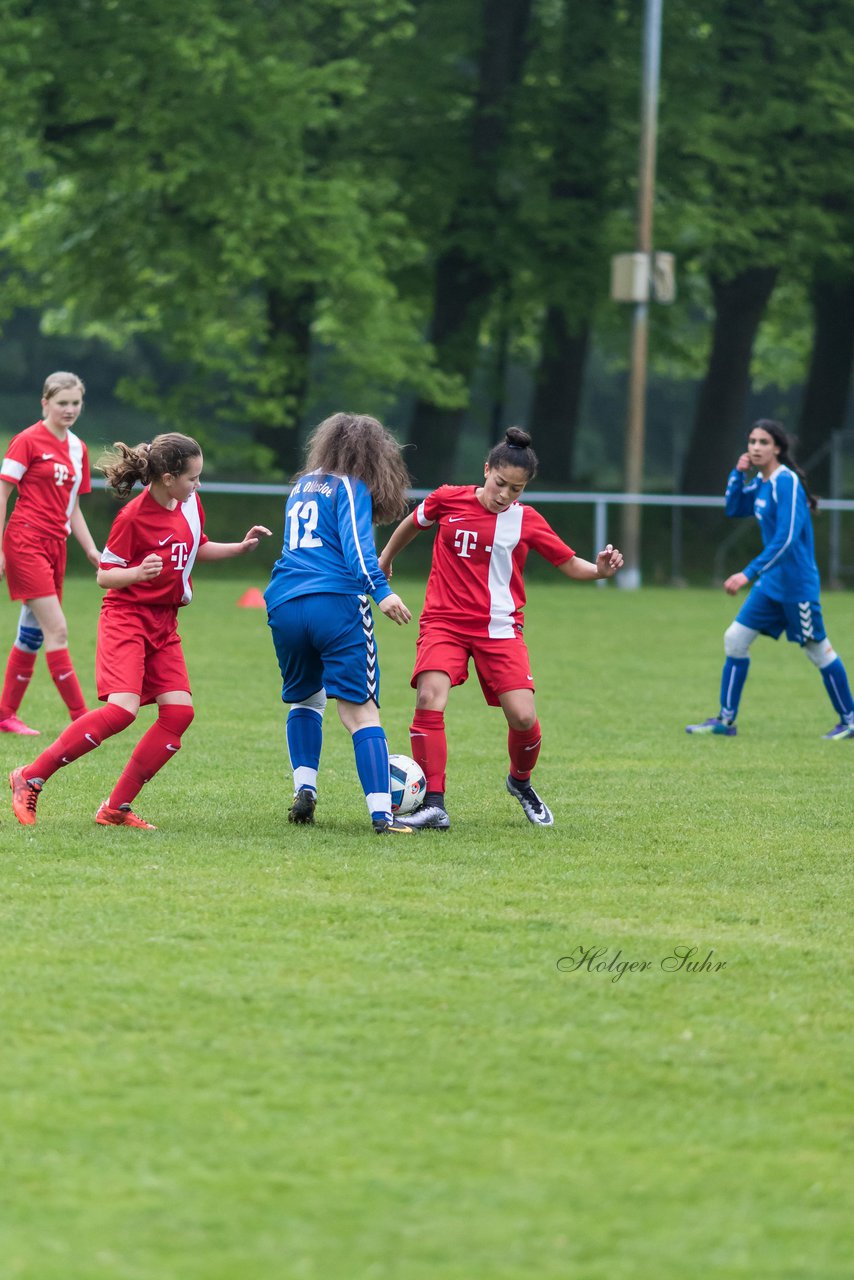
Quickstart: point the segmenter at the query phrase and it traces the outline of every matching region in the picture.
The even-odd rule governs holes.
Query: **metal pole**
[[[662,0],[645,0],[636,249],[647,256],[648,273],[651,278],[652,231],[655,178],[657,118],[661,41]],[[643,485],[643,474],[648,333],[648,302],[635,303],[633,318],[628,406],[624,459],[624,489],[626,493],[640,493]],[[626,565],[616,581],[625,589],[635,589],[641,585],[640,550],[641,513],[639,505],[630,504],[624,507],[622,549]]]

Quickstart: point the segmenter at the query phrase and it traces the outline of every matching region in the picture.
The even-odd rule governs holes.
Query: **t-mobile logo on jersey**
[[[171,555],[171,559],[174,563],[177,571],[181,572],[185,566],[188,558],[188,549],[186,543],[182,542],[178,542],[172,544]]]
[[[55,485],[59,486],[63,485],[68,478],[69,474],[69,468],[64,464],[55,461],[54,466]]]
[[[456,532],[454,543],[456,549],[459,556],[463,558],[470,558],[472,552],[476,546],[478,536],[476,532],[461,529]]]

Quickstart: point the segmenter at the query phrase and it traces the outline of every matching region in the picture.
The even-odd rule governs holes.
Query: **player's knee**
[[[15,645],[18,649],[29,652],[36,653],[42,645],[44,641],[44,635],[40,628],[21,625],[19,624],[18,630],[15,641]]]
[[[758,633],[735,620],[727,629],[724,634],[724,647],[726,656],[733,658],[744,658],[748,657],[750,645]]]
[[[324,713],[327,703],[327,696],[324,688],[322,686],[318,691],[307,698],[299,702],[295,702],[291,704],[291,710],[302,709],[307,709],[315,712],[322,717]]]
[[[171,703],[159,706],[158,719],[161,725],[173,739],[177,739],[176,749],[180,748],[180,739],[184,732],[188,729],[194,718],[194,709],[192,705]]]
[[[807,641],[803,647],[805,654],[818,669],[822,670],[832,664],[838,656],[827,637],[821,641]]]

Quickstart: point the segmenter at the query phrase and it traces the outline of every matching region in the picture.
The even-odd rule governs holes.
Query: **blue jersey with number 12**
[[[373,536],[371,495],[364,483],[354,478],[313,471],[301,477],[295,484],[286,504],[283,552],[274,567],[265,598],[269,612],[284,601],[311,594],[368,595],[379,603],[393,592],[379,567]]]

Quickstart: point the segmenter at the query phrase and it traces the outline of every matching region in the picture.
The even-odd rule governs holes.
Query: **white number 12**
[[[293,506],[288,514],[289,528],[289,549],[319,547],[323,545],[322,540],[314,535],[318,519],[318,509],[316,501],[309,501],[305,502],[297,501]],[[300,528],[301,523],[303,527],[300,535]]]

